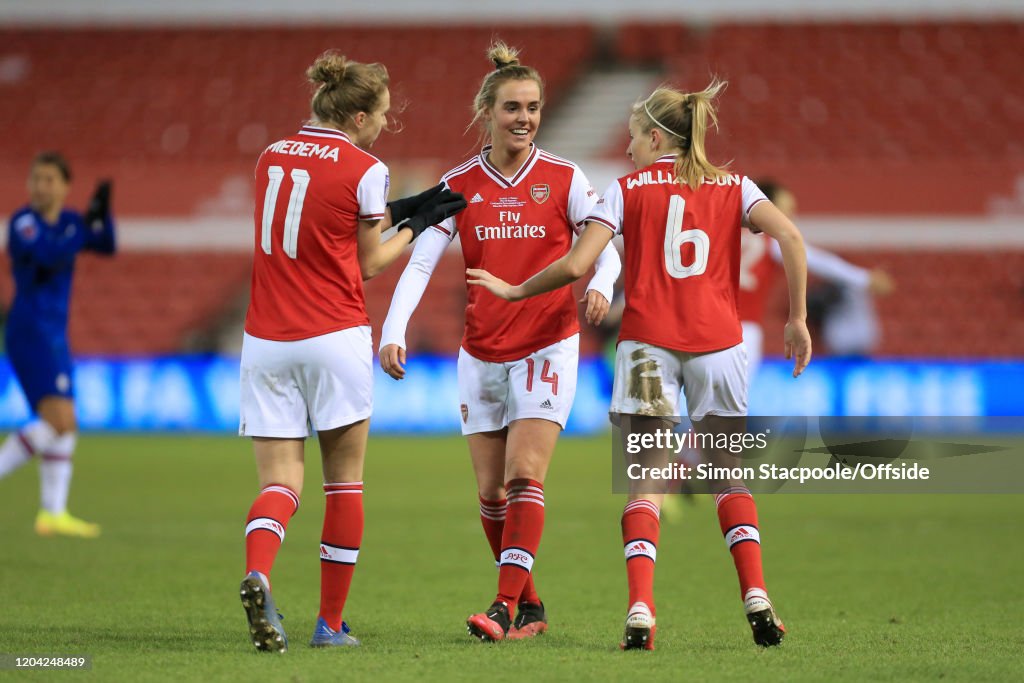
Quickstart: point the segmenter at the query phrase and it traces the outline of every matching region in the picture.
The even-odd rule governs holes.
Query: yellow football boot
[[[44,510],[40,510],[35,521],[35,532],[42,536],[50,536],[59,535],[83,538],[97,538],[100,534],[100,525],[87,522],[73,516],[66,511],[57,514]]]

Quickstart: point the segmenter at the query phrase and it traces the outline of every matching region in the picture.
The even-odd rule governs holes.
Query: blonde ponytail
[[[696,190],[705,178],[714,179],[727,175],[725,168],[717,166],[708,159],[706,148],[706,135],[710,125],[717,129],[717,113],[714,100],[725,88],[727,83],[716,78],[703,90],[695,93],[684,93],[667,86],[661,86],[647,98],[634,105],[632,114],[640,120],[642,131],[647,132],[656,126],[669,134],[667,138],[676,149],[675,173],[679,183]]]

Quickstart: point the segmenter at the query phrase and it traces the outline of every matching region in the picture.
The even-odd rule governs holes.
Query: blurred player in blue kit
[[[111,182],[100,182],[84,215],[64,207],[72,176],[67,160],[57,152],[42,152],[33,159],[28,180],[29,204],[13,213],[9,225],[8,246],[15,285],[15,294],[5,330],[5,343],[9,361],[36,418],[7,437],[0,448],[0,480],[36,455],[40,457],[41,504],[34,527],[39,535],[63,535],[92,538],[100,534],[99,526],[73,517],[66,509],[72,473],[72,460],[77,437],[71,357],[67,340],[68,310],[75,259],[79,251],[88,250],[111,255],[115,250],[114,224],[110,212]]]

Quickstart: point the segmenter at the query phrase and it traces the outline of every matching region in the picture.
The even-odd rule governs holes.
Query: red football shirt
[[[245,323],[246,332],[259,338],[282,341],[304,339],[370,323],[365,308],[361,269],[358,262],[357,235],[359,220],[378,220],[385,216],[389,177],[387,167],[375,157],[355,146],[344,133],[333,129],[305,126],[295,135],[267,146],[257,163],[255,175],[255,246],[250,303]]]
[[[767,198],[747,177],[733,173],[717,180],[706,179],[696,191],[675,181],[673,156],[664,156],[649,166],[613,181],[589,218],[623,235],[625,256],[625,305],[619,339],[650,343],[665,348],[688,352],[706,352],[732,347],[743,339],[736,306],[740,259],[740,232],[754,204]]]
[[[739,320],[759,323],[763,321],[767,300],[779,271],[778,263],[772,254],[772,239],[764,234],[756,234],[746,231],[742,233],[738,297],[737,298]]]
[[[465,210],[435,227],[452,239],[459,234],[466,267],[484,269],[509,282],[522,282],[568,252],[575,232],[589,214],[597,200],[596,194],[580,169],[573,163],[533,147],[529,157],[513,178],[505,178],[487,159],[489,145],[478,155],[444,175],[442,179],[451,189],[464,195],[469,205]],[[509,302],[499,299],[480,287],[469,287],[463,347],[474,357],[491,362],[503,362],[521,359],[538,350],[579,332],[575,301],[570,286],[518,302]]]

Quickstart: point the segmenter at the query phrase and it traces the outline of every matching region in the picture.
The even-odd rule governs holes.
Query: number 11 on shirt
[[[301,169],[293,169],[290,174],[293,184],[285,217],[282,245],[287,255],[294,260],[297,256],[297,241],[304,199],[310,180],[308,171]],[[269,180],[264,200],[261,236],[261,244],[264,254],[272,254],[271,236],[273,219],[277,203],[278,194],[285,174],[282,166],[270,166],[267,170]]]

